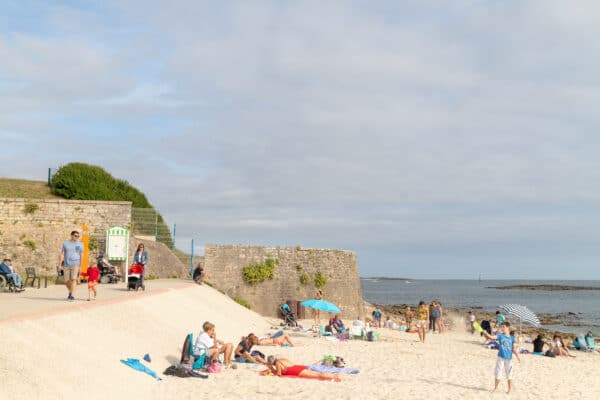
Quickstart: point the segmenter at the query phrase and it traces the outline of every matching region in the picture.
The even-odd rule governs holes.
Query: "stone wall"
[[[104,245],[106,228],[114,226],[121,226],[128,227],[131,223],[131,202],[67,200],[59,199],[24,199],[0,198],[0,256],[8,255],[12,257],[14,266],[21,272],[28,266],[37,267],[42,274],[54,274],[59,258],[61,248],[63,241],[68,240],[71,230],[77,230],[81,232],[83,223],[89,227],[90,237],[94,237],[101,249]],[[97,252],[91,251],[91,255],[95,256]]]
[[[364,317],[364,306],[355,253],[351,251],[326,249],[306,249],[298,247],[270,247],[208,244],[205,250],[205,268],[211,275],[209,280],[231,297],[239,297],[252,304],[252,309],[266,316],[276,316],[278,305],[287,300],[305,300],[314,297],[316,290],[313,278],[319,270],[328,280],[323,289],[324,299],[337,305],[342,311],[341,318],[354,319],[358,316]],[[242,276],[242,268],[251,263],[263,263],[267,258],[277,259],[279,263],[275,270],[275,278],[252,286],[244,282]],[[300,283],[300,277],[304,272],[312,278],[308,284]],[[310,311],[306,310],[306,318],[310,318]]]
[[[81,232],[83,224],[88,225],[90,236],[97,245],[97,249],[91,249],[89,262],[93,262],[100,251],[105,251],[106,228],[117,226],[129,227],[131,223],[131,202],[109,201],[94,201],[51,199],[14,199],[0,198],[0,259],[7,255],[13,259],[13,265],[23,274],[25,267],[37,267],[40,273],[46,275],[54,275],[63,242],[68,239],[71,231],[76,230]],[[130,235],[130,258],[139,243],[143,243],[149,255],[147,274],[158,278],[187,277],[189,273],[189,266],[182,263],[167,246],[144,237],[136,237]],[[122,270],[124,262],[115,261],[114,264]]]

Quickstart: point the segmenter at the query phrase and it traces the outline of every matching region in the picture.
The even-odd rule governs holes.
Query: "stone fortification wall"
[[[184,278],[189,277],[189,265],[184,264],[165,244],[146,238],[137,236],[130,236],[130,257],[133,257],[137,247],[142,242],[148,254],[148,262],[146,270],[146,276],[161,278]]]
[[[0,198],[0,259],[7,255],[13,259],[13,264],[19,272],[24,273],[24,267],[36,267],[42,275],[55,275],[62,243],[68,239],[72,230],[82,231],[82,224],[88,225],[91,241],[95,242],[96,249],[90,248],[90,257],[88,262],[94,262],[98,253],[105,251],[106,229],[115,226],[129,227],[131,223],[131,202],[109,201],[94,201],[51,199],[14,199]],[[130,235],[130,257],[132,257],[138,244],[143,242],[149,255],[147,274],[156,278],[187,277],[189,273],[189,266],[183,264],[167,246],[144,237],[136,237]],[[123,268],[124,262],[114,261],[115,266]]]
[[[342,311],[341,318],[354,319],[358,316],[364,317],[364,306],[355,253],[351,251],[324,249],[305,249],[298,247],[270,247],[210,244],[206,246],[205,259],[206,270],[211,274],[210,281],[232,298],[239,297],[251,304],[253,310],[267,316],[277,316],[277,306],[288,299],[301,300],[313,298],[316,291],[314,277],[319,271],[328,279],[323,289],[324,299],[337,305]],[[252,285],[247,284],[242,277],[242,269],[250,263],[263,263],[268,258],[278,259],[279,263],[275,269],[275,279]],[[305,273],[312,279],[306,284],[301,283],[300,276]],[[306,318],[310,318],[310,311],[307,310]]]
[[[100,248],[104,248],[105,236],[105,231],[108,227],[117,226],[128,227],[131,223],[131,202],[70,200],[56,199],[24,199],[0,198],[0,256],[8,255],[12,257],[14,266],[22,273],[25,267],[37,267],[42,274],[54,274],[63,241],[67,240],[71,231],[76,230],[81,232],[83,223],[89,227],[90,237],[94,237]],[[97,251],[92,250],[90,254],[95,257]]]

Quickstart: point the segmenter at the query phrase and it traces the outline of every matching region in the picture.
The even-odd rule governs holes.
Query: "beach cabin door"
[[[128,272],[129,236],[129,230],[125,228],[116,226],[106,230],[106,249],[108,260],[116,260],[125,262],[123,269],[125,276],[125,282],[128,286]]]

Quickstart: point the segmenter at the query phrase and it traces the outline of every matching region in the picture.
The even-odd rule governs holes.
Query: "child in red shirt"
[[[93,291],[93,299],[95,301],[97,293],[96,288],[98,283],[100,272],[98,268],[96,262],[88,267],[87,272],[82,275],[87,276],[88,284],[88,300],[89,302],[92,298],[91,296]]]

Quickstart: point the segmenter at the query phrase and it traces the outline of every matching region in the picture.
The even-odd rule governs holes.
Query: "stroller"
[[[145,291],[144,279],[145,267],[141,264],[137,263],[132,265],[129,269],[127,277],[127,287],[128,291],[131,290],[136,290],[136,291],[140,288]]]
[[[297,327],[298,325],[293,313],[287,303],[283,303],[279,308],[279,310],[284,321],[283,325],[291,327]]]
[[[116,270],[114,266],[109,263],[102,255],[97,258],[97,265],[100,272],[100,277],[99,282],[104,284],[109,283],[118,283],[120,279],[120,275],[116,274]]]

